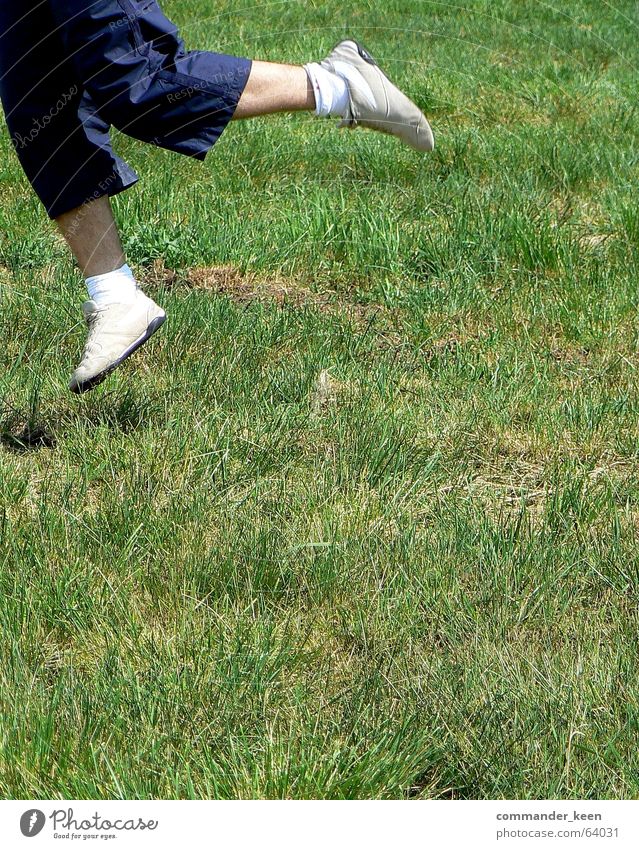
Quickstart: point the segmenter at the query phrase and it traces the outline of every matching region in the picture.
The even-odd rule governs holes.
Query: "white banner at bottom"
[[[58,801],[0,801],[0,848],[5,849],[77,845],[112,846],[116,849],[155,847],[242,849],[314,849],[346,849],[409,846],[413,849],[454,846],[483,847],[581,847],[639,847],[639,803],[608,801],[547,802],[491,801],[357,801]]]

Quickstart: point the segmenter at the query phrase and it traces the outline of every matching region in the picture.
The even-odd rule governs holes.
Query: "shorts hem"
[[[100,198],[105,196],[112,197],[117,195],[134,186],[139,180],[138,176],[133,174],[125,178],[119,177],[115,180],[106,179],[100,182],[94,192],[88,195],[80,192],[68,195],[51,205],[45,205],[46,211],[50,219],[54,219],[62,215]]]

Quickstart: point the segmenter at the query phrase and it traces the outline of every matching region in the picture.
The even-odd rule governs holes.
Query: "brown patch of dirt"
[[[345,301],[333,292],[324,293],[314,292],[293,280],[278,277],[262,278],[255,274],[244,274],[232,266],[212,266],[198,267],[182,272],[166,268],[160,259],[140,274],[140,279],[144,287],[186,288],[206,291],[227,297],[237,304],[268,303],[299,308],[310,306],[328,314],[334,313],[344,314],[357,321],[367,321],[378,315],[391,313],[381,305],[361,304]]]
[[[185,283],[185,278],[175,270],[166,268],[162,260],[155,260],[150,267],[143,269],[137,269],[137,278],[145,288],[151,288],[160,287],[171,288]]]
[[[243,275],[235,268],[229,266],[195,268],[188,273],[187,284],[192,288],[205,290],[226,296],[239,303],[246,303],[268,301],[282,305],[286,304],[300,307],[307,305],[326,307],[330,304],[329,296],[311,292],[310,290],[291,281],[279,279],[260,279],[253,275]]]
[[[206,291],[225,296],[237,303],[268,302],[301,306],[308,304],[324,307],[330,305],[330,296],[314,293],[293,281],[276,278],[263,279],[253,274],[244,274],[234,267],[225,265],[198,267],[183,272],[167,269],[159,259],[141,275],[143,284],[150,287],[161,286],[168,288],[180,287]]]

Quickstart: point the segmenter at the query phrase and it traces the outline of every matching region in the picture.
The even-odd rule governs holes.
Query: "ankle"
[[[99,306],[117,303],[123,304],[132,303],[137,295],[138,288],[131,268],[126,264],[113,271],[86,278],[86,285],[89,298]]]
[[[349,107],[350,99],[347,81],[341,76],[326,69],[317,63],[309,63],[304,67],[315,96],[316,105],[315,114],[319,117],[345,117]]]

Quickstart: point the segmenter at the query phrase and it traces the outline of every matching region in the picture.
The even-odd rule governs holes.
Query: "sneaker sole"
[[[166,314],[153,319],[148,326],[144,334],[140,337],[131,345],[125,351],[117,360],[104,370],[88,380],[79,384],[70,387],[70,391],[76,394],[82,394],[89,391],[97,386],[101,383],[115,370],[137,350],[150,339],[153,334],[162,326],[166,319]]]

